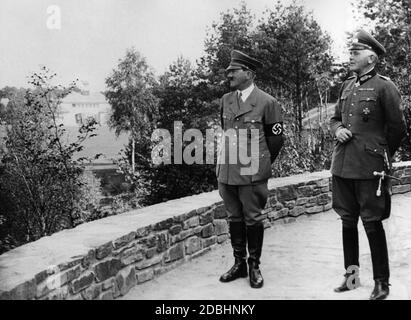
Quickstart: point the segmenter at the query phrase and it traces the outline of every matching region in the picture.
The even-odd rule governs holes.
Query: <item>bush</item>
[[[101,181],[90,171],[83,171],[81,175],[79,175],[78,180],[80,186],[79,191],[80,195],[76,204],[76,211],[78,214],[77,219],[74,221],[74,225],[76,225],[98,219],[101,215],[100,202],[103,196],[102,195]]]
[[[285,97],[276,98],[281,105],[283,113],[285,142],[283,147],[273,165],[273,177],[282,177],[307,172],[311,172],[329,169],[330,167],[333,148],[333,141],[329,127],[328,122],[324,122],[315,127],[306,127],[300,130],[298,125],[295,121],[294,109],[292,106],[293,102],[289,99]]]
[[[99,196],[99,182],[92,177],[84,174],[84,159],[73,160],[76,153],[82,150],[82,142],[93,135],[94,123],[89,123],[80,128],[77,141],[66,145],[63,137],[65,130],[63,126],[56,123],[56,116],[57,108],[61,100],[72,88],[57,87],[50,84],[54,76],[44,67],[41,73],[33,75],[30,83],[34,86],[34,90],[27,90],[23,104],[17,106],[7,120],[8,126],[5,141],[5,151],[0,156],[0,252],[53,233],[65,228],[70,228],[84,221],[88,220],[97,204]]]
[[[182,165],[173,164],[169,165],[161,165],[155,168],[151,169],[148,175],[150,179],[150,186],[151,192],[145,197],[145,201],[148,205],[173,199],[181,198],[187,196],[211,191],[217,188],[217,183],[215,171],[215,165],[200,165],[196,164],[190,165],[180,164]]]
[[[402,105],[407,127],[407,135],[404,139],[398,151],[395,156],[395,160],[398,161],[407,161],[411,160],[411,105],[411,97],[409,96],[403,95],[402,98]]]

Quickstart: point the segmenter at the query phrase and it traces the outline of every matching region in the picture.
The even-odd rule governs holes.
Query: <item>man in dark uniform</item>
[[[359,217],[361,217],[370,247],[375,286],[370,297],[373,300],[385,299],[389,293],[389,265],[386,239],[382,221],[390,216],[391,194],[388,178],[384,174],[390,174],[391,160],[406,133],[406,125],[400,105],[401,99],[399,91],[389,78],[377,74],[374,68],[380,55],[385,53],[384,47],[367,32],[361,30],[354,36],[350,51],[350,68],[356,75],[349,78],[343,83],[333,117],[330,123],[336,142],[334,149],[331,168],[332,178],[333,208],[341,216],[345,274],[343,283],[334,291],[339,292],[355,289],[359,283],[353,277],[358,279],[359,257],[358,233],[357,226]]]
[[[247,243],[249,252],[248,263],[249,279],[251,287],[258,288],[263,287],[263,279],[259,267],[263,241],[264,228],[262,211],[265,207],[268,195],[267,181],[271,174],[271,165],[277,156],[283,144],[283,129],[281,107],[273,97],[254,86],[254,80],[257,68],[262,66],[261,62],[237,50],[233,50],[231,54],[231,61],[226,71],[232,92],[225,94],[220,101],[220,106],[222,126],[225,132],[231,131],[231,139],[223,139],[224,148],[216,169],[219,191],[223,199],[228,216],[231,240],[234,254],[235,262],[231,269],[220,277],[220,281],[227,282],[234,280],[240,277],[247,277]],[[253,171],[247,172],[243,170],[248,166],[238,161],[239,157],[234,157],[238,160],[233,162],[229,158],[233,155],[231,145],[236,148],[235,153],[241,158],[241,153],[251,149],[251,164],[256,164]],[[258,148],[256,152],[252,145],[253,141]],[[246,136],[245,141],[240,138],[244,132]]]

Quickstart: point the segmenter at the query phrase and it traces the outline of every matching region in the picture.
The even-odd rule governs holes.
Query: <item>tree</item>
[[[127,50],[124,58],[120,60],[117,67],[106,80],[107,89],[105,95],[112,108],[112,112],[109,122],[110,127],[114,129],[117,135],[123,132],[127,132],[131,133],[131,158],[132,172],[134,172],[136,164],[135,155],[139,155],[138,162],[141,163],[146,161],[149,150],[151,132],[155,124],[155,119],[157,112],[157,99],[152,92],[153,88],[156,83],[155,78],[145,59],[133,48]]]
[[[85,220],[85,211],[98,203],[89,201],[90,184],[83,177],[84,167],[82,158],[74,160],[76,153],[82,150],[82,143],[89,137],[93,136],[94,123],[89,123],[80,128],[78,139],[67,145],[63,136],[65,131],[64,126],[56,124],[56,113],[62,98],[70,92],[70,88],[50,85],[54,77],[45,66],[40,73],[35,73],[31,78],[30,84],[35,87],[26,91],[23,101],[12,101],[13,109],[8,119],[5,141],[6,149],[0,155],[0,213],[0,251],[48,235],[65,228],[70,228]]]
[[[204,48],[205,54],[199,61],[197,71],[198,78],[202,80],[205,85],[201,88],[212,98],[211,100],[219,98],[230,89],[226,80],[225,71],[230,62],[230,54],[233,49],[237,49],[246,52],[251,52],[253,45],[252,33],[253,25],[253,21],[255,18],[247,8],[246,4],[243,1],[240,8],[220,14],[220,21],[212,23],[211,27],[207,32],[206,38],[204,42]]]
[[[401,160],[409,160],[411,157],[411,144],[409,138],[411,131],[411,79],[409,75],[411,74],[411,2],[407,0],[360,0],[358,4],[359,11],[366,20],[369,26],[374,28],[372,33],[386,49],[387,53],[379,63],[378,68],[380,73],[391,78],[398,87],[402,95],[404,112],[407,122],[408,139],[405,139],[398,153]]]
[[[263,61],[265,65],[259,77],[260,81],[268,91],[279,93],[285,95],[290,94],[296,106],[295,119],[300,130],[302,129],[303,107],[304,101],[307,107],[318,103],[324,84],[330,88],[331,77],[329,73],[333,60],[331,53],[331,39],[320,27],[311,14],[305,12],[304,7],[298,5],[294,2],[285,8],[279,1],[274,8],[266,11],[266,18],[258,26],[258,30],[255,34],[256,55]]]
[[[192,67],[191,62],[180,55],[177,60],[170,64],[169,70],[160,76],[159,84],[154,91],[159,100],[158,117],[157,125],[162,128],[172,131],[174,121],[181,121],[187,128],[197,128],[204,131],[209,125],[210,117],[214,116],[216,110],[215,105],[209,104],[214,98],[210,98],[207,94],[207,88],[204,87],[201,79],[196,69]]]
[[[205,138],[207,129],[214,126],[218,117],[218,106],[209,100],[209,88],[198,75],[189,60],[179,57],[160,78],[159,84],[154,91],[159,100],[158,128],[167,129],[175,138],[174,122],[181,122],[182,130],[194,128],[200,130]],[[215,165],[206,164],[206,155],[203,151],[203,164],[197,164],[175,163],[175,153],[171,153],[171,164],[163,164],[149,168],[145,174],[150,183],[150,193],[147,198],[148,203],[154,203],[212,190],[216,187],[215,174]],[[191,142],[183,141],[181,145],[183,150]],[[172,139],[170,148],[175,151],[174,139]]]

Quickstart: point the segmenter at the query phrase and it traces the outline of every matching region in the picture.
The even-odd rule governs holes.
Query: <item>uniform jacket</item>
[[[225,94],[220,101],[220,106],[222,126],[225,132],[227,129],[235,130],[236,136],[236,140],[225,139],[225,148],[222,150],[224,154],[219,155],[225,159],[224,163],[217,163],[216,169],[217,179],[219,182],[231,185],[247,185],[268,179],[272,175],[271,168],[270,151],[267,144],[265,131],[269,125],[282,123],[281,107],[273,97],[261,90],[255,86],[255,87],[245,102],[238,98],[236,91]],[[231,165],[228,158],[230,143],[237,144],[237,148],[245,148],[244,144],[238,146],[238,137],[239,129],[247,129],[247,149],[251,150],[250,144],[251,138],[250,133],[252,129],[258,129],[258,150],[258,154],[252,155],[254,157],[258,157],[258,172],[251,175],[241,175],[239,170],[250,166],[250,164],[243,165],[239,161]],[[246,153],[250,156],[250,152]],[[237,152],[237,160],[239,159]]]
[[[398,90],[390,79],[377,74],[363,84],[356,82],[356,77],[351,77],[344,82],[340,92],[340,96],[335,108],[335,112],[330,122],[331,130],[334,135],[339,127],[344,127],[352,131],[352,138],[347,142],[342,144],[336,140],[332,158],[331,173],[342,178],[357,179],[376,179],[372,172],[384,170],[385,158],[390,162],[392,157],[406,134],[406,127],[404,117],[400,106],[401,98]]]

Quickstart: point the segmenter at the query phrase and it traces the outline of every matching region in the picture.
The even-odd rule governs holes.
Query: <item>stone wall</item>
[[[203,254],[229,240],[229,233],[225,210],[218,191],[214,191],[167,202],[84,224],[69,230],[65,230],[12,250],[0,256],[0,299],[114,299],[127,293],[131,287],[153,279],[161,274]],[[291,222],[301,215],[311,215],[331,209],[331,177],[327,171],[269,180],[270,195],[265,210],[265,227],[269,228],[272,224]],[[402,180],[394,183],[393,193],[401,193],[411,191],[411,162],[396,164],[395,176]]]

